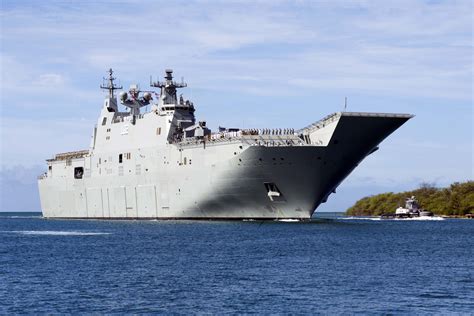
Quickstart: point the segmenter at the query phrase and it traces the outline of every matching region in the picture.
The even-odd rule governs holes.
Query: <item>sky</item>
[[[1,36],[0,211],[40,210],[36,179],[46,168],[45,160],[60,152],[87,149],[105,94],[99,87],[108,68],[112,67],[124,88],[135,82],[147,89],[150,78],[162,77],[165,68],[172,68],[177,78],[183,77],[189,86],[182,92],[195,103],[198,119],[207,121],[210,127],[226,126],[250,128],[300,128],[344,107],[344,97],[348,98],[348,111],[410,113],[416,115],[381,144],[379,151],[366,158],[318,211],[343,211],[360,198],[378,193],[411,190],[423,183],[446,186],[453,182],[473,180],[473,6],[471,1],[195,1],[27,1],[1,0]]]

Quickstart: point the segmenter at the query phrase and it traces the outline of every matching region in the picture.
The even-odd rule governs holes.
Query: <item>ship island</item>
[[[42,213],[44,218],[98,219],[220,219],[233,220],[253,219],[264,220],[286,219],[309,220],[321,203],[325,203],[340,184],[366,157],[377,151],[381,142],[413,116],[409,114],[385,113],[337,112],[302,128],[262,128],[248,129],[221,127],[213,132],[205,120],[196,120],[194,103],[176,92],[188,85],[183,81],[174,81],[172,69],[165,70],[164,80],[150,81],[150,89],[144,92],[134,83],[128,91],[116,92],[124,87],[117,85],[111,68],[101,87],[108,91],[92,134],[90,148],[83,150],[57,154],[47,161],[47,171],[38,177],[38,182]]]

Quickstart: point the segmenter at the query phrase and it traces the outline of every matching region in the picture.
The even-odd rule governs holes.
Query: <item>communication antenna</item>
[[[150,76],[150,87],[157,87],[161,89],[160,93],[162,100],[163,104],[173,104],[177,102],[176,89],[187,87],[187,84],[182,80],[181,84],[173,80],[173,69],[165,69],[166,76],[164,77],[165,81],[159,81],[153,82]]]
[[[109,98],[114,98],[114,90],[118,90],[124,88],[121,86],[119,86],[114,83],[115,77],[113,77],[113,71],[111,67],[109,70],[109,77],[107,78],[103,78],[103,84],[99,87],[102,89],[110,90],[109,91]],[[107,82],[107,84],[104,83]]]
[[[345,112],[347,108],[347,97],[345,97],[344,110]]]

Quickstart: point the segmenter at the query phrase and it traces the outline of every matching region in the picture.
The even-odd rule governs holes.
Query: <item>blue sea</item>
[[[474,220],[450,219],[435,221],[404,221],[348,218],[335,214],[323,214],[309,222],[173,221],[45,220],[37,213],[0,213],[0,314],[128,313],[191,314],[353,314],[474,314]]]

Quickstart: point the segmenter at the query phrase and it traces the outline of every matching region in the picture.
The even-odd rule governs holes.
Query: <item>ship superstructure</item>
[[[174,219],[309,219],[313,213],[364,158],[378,149],[378,144],[413,115],[400,114],[340,112],[332,114],[317,122],[301,129],[253,129],[221,128],[213,133],[205,121],[196,121],[194,104],[177,93],[178,89],[186,87],[186,83],[173,81],[173,70],[167,70],[163,81],[149,82],[152,89],[159,88],[159,94],[152,91],[141,91],[137,85],[132,85],[128,92],[122,91],[117,98],[115,90],[123,89],[115,84],[112,69],[102,87],[109,90],[93,132],[90,149],[59,154],[47,161],[48,171],[38,179],[43,216],[47,218]],[[119,101],[127,110],[119,111]]]

